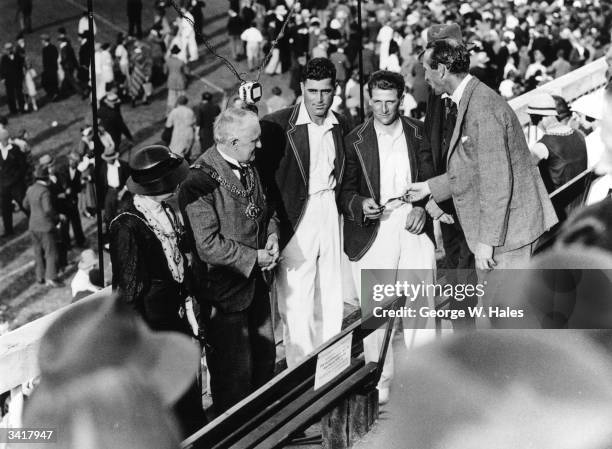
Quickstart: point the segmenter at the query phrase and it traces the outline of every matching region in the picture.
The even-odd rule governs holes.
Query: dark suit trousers
[[[58,255],[57,245],[55,231],[46,232],[30,231],[32,239],[32,243],[35,257],[35,265],[36,279],[41,280],[45,279],[50,280],[55,280],[57,276],[57,267],[56,262]]]
[[[17,184],[0,187],[0,205],[5,233],[13,233],[13,208],[12,201],[15,200],[21,207],[25,192],[24,186]]]
[[[477,278],[475,268],[474,256],[470,250],[458,220],[457,216],[453,212],[454,224],[447,224],[441,223],[441,228],[445,253],[445,264],[444,268],[448,283],[453,285],[458,284],[473,284],[477,282]],[[466,299],[459,301],[451,297],[449,308],[455,310],[466,310],[466,319],[460,319],[452,320],[452,325],[455,330],[466,329],[471,329],[475,327],[475,320],[467,314],[468,307],[472,307],[476,305],[476,301],[469,301]]]
[[[66,198],[58,209],[59,212],[66,215],[68,222],[63,229],[64,233],[63,238],[69,247],[70,242],[69,229],[68,223],[72,228],[74,237],[77,245],[83,245],[85,238],[82,228],[82,224],[78,207],[78,198]]]
[[[117,214],[118,209],[119,205],[119,201],[118,197],[119,189],[110,187],[108,187],[105,194],[104,203],[104,221],[107,227],[107,228],[112,220]]]
[[[260,277],[253,301],[247,309],[239,312],[226,313],[215,307],[212,308],[211,315],[206,330],[206,336],[209,347],[206,354],[210,377],[210,381],[214,410],[217,416],[250,394],[273,377],[275,362],[275,346],[268,289],[264,281]]]
[[[23,111],[24,107],[23,84],[20,82],[10,81],[5,81],[5,84],[7,100],[10,112],[15,113],[19,111]]]

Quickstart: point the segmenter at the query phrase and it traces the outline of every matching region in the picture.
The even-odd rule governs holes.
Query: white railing
[[[606,85],[606,75],[607,65],[604,57],[596,60],[591,63],[554,80],[536,89],[526,93],[509,101],[509,103],[517,115],[522,125],[526,127],[529,123],[529,117],[525,111],[530,100],[536,94],[540,92],[544,92],[563,97],[568,103],[572,103],[578,98],[588,94]]]
[[[69,305],[6,334],[0,336],[0,392],[11,391],[15,396],[16,405],[20,402],[21,385],[29,381],[38,375],[37,352],[39,342],[44,332],[48,326],[58,315],[71,306]],[[537,89],[514,99],[509,102],[518,115],[523,126],[529,123],[529,116],[524,112],[531,96],[536,92],[543,91],[563,96],[570,103],[580,97],[602,87],[606,83],[605,74],[607,66],[603,57],[584,67],[580,68]],[[110,286],[108,288],[94,295],[107,294],[110,290]]]

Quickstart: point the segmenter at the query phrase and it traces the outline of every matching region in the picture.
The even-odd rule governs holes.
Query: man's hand
[[[428,214],[434,219],[446,224],[454,224],[454,220],[452,216],[444,212],[431,197],[425,207]]]
[[[367,219],[374,220],[379,219],[384,209],[376,203],[376,201],[372,198],[368,198],[362,201],[362,206],[363,214]]]
[[[265,248],[269,255],[273,258],[273,263],[263,269],[263,271],[273,270],[277,264],[279,260],[280,251],[279,247],[278,238],[276,234],[270,234],[268,237]]]
[[[420,207],[415,207],[408,213],[405,229],[409,232],[415,234],[419,234],[422,232],[426,222],[426,213],[424,208]]]
[[[418,183],[413,183],[408,186],[407,192],[407,196],[410,202],[414,202],[419,201],[427,197],[431,193],[427,182],[416,182]]]
[[[493,246],[482,243],[479,242],[476,247],[475,256],[475,264],[476,268],[481,270],[488,271],[492,270],[495,267],[496,263],[493,258]]]
[[[274,264],[274,257],[270,255],[270,253],[265,249],[260,249],[262,250],[257,250],[257,262],[262,271],[267,271],[269,266],[273,264]]]

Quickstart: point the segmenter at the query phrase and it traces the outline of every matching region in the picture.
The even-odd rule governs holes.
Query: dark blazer
[[[16,145],[11,145],[12,147],[8,152],[8,157],[4,160],[0,154],[0,190],[6,187],[18,184],[24,182],[27,169],[27,162],[24,154]]]
[[[228,182],[232,189],[244,189],[228,164],[214,146],[196,160],[187,179],[182,183],[179,193],[179,205],[191,243],[194,255],[198,260],[198,266],[207,266],[207,273],[194,273],[195,277],[207,276],[205,285],[207,299],[215,306],[228,313],[241,311],[249,307],[255,297],[257,281],[261,281],[262,274],[257,264],[257,250],[265,248],[268,236],[277,232],[277,220],[272,210],[268,207],[259,176],[254,168],[255,186],[252,196],[255,202],[262,210],[261,215],[255,220],[246,217],[245,213],[249,200],[221,185],[210,173],[216,173]]]
[[[100,119],[105,129],[111,136],[115,144],[116,150],[120,151],[121,135],[125,135],[128,139],[132,140],[132,135],[124,121],[119,106],[110,107],[105,101],[101,101],[98,113]]]
[[[113,289],[119,290],[124,300],[132,305],[141,315],[153,330],[167,330],[189,333],[186,321],[179,317],[179,310],[187,294],[184,285],[175,281],[168,266],[160,241],[146,223],[146,218],[132,205],[111,222],[109,232],[110,253],[113,273],[112,278]]]
[[[256,163],[261,175],[267,194],[275,209],[278,216],[280,229],[280,242],[281,250],[289,242],[299,224],[306,207],[308,192],[310,153],[307,125],[295,126],[300,108],[299,104],[277,111],[264,117],[261,121],[262,135],[261,133],[262,148],[257,152]],[[335,125],[332,131],[336,152],[334,172],[337,181],[336,190],[336,197],[338,200],[345,167],[345,161],[343,137],[348,132],[344,118],[336,114],[339,124]]]
[[[373,119],[369,118],[360,126],[356,128],[345,137],[346,161],[346,169],[342,184],[340,199],[340,205],[344,219],[344,250],[351,261],[359,260],[367,251],[375,240],[380,224],[378,220],[372,221],[364,218],[362,206],[363,199],[372,198],[378,203],[380,199],[380,165],[376,133]],[[422,169],[417,162],[416,153],[421,144],[423,137],[423,123],[412,118],[400,117],[406,138],[412,179],[416,182],[422,180]],[[433,227],[431,218],[428,214],[425,231],[434,242]],[[414,205],[423,207],[422,202]],[[427,168],[424,172],[429,172],[432,168]]]
[[[60,47],[59,51],[60,57],[60,63],[65,72],[66,71],[71,72],[78,66],[78,62],[74,51],[70,43],[66,43],[66,45]]]
[[[23,83],[24,77],[24,61],[22,57],[18,53],[14,53],[12,60],[8,55],[4,54],[0,60],[0,75],[5,81],[11,85],[19,85]]]
[[[58,221],[58,215],[54,205],[51,191],[48,185],[43,184],[40,182],[36,182],[27,189],[24,204],[24,208],[29,211],[28,230],[36,232],[49,232],[53,230]]]
[[[57,72],[58,68],[58,58],[59,54],[56,46],[50,43],[42,48],[42,58],[43,72]]]
[[[468,82],[459,105],[456,123],[447,155],[447,172],[428,181],[432,196],[436,202],[452,198],[470,250],[475,253],[476,244],[480,242],[495,247],[497,252],[501,253],[519,248],[533,242],[557,222],[557,217],[537,168],[532,160],[522,127],[515,113],[504,99],[474,77]]]

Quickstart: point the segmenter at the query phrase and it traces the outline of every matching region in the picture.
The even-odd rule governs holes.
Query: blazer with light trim
[[[343,214],[344,228],[344,250],[351,261],[359,260],[366,253],[373,243],[377,235],[380,224],[379,220],[369,220],[364,217],[362,203],[366,198],[373,198],[378,204],[380,200],[380,181],[381,177],[378,141],[373,119],[369,118],[362,124],[349,133],[345,139],[346,159],[346,168],[342,184],[339,203]],[[419,167],[416,154],[423,138],[423,123],[412,118],[400,117],[406,139],[412,182],[419,180],[423,172],[429,174],[433,168]],[[427,219],[424,231],[434,242],[432,220],[427,213]],[[424,207],[424,202],[422,201],[414,205]]]
[[[279,240],[281,249],[285,247],[294,234],[306,209],[308,194],[310,155],[308,125],[296,125],[301,103],[267,115],[260,121],[262,132],[261,137],[262,147],[256,151],[256,164],[260,173],[269,200],[275,209],[279,220],[280,235]],[[338,199],[344,171],[345,159],[343,137],[348,131],[343,117],[334,113],[339,123],[333,126],[332,132],[335,148],[334,174],[336,181],[336,199]]]
[[[555,212],[536,165],[532,161],[522,127],[515,113],[503,98],[474,77],[468,83],[459,104],[457,119],[447,155],[447,172],[428,180],[433,199],[437,202],[452,198],[470,250],[474,253],[478,242],[493,246],[498,254],[513,250],[533,242],[558,222]]]

